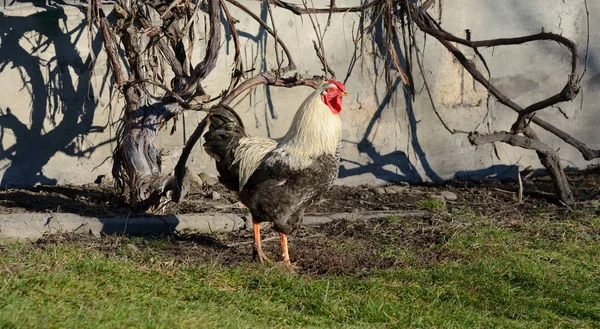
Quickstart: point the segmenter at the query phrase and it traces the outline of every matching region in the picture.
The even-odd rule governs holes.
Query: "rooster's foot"
[[[270,260],[269,260],[261,249],[254,248],[253,251],[253,258],[256,262],[257,259],[261,264],[264,264],[266,262],[270,262]]]

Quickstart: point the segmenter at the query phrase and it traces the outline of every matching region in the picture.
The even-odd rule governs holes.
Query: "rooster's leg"
[[[254,244],[253,256],[255,260],[257,258],[262,263],[269,260],[265,255],[263,251],[262,252],[261,242],[260,227],[260,223],[256,221],[253,219]]]
[[[288,244],[287,235],[282,233],[278,233],[280,234],[280,240],[282,252],[283,264],[287,267],[288,267],[292,268],[293,266],[290,261],[289,253],[288,248]]]

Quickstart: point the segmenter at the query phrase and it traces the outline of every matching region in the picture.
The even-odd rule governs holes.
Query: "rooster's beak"
[[[345,92],[341,92],[341,96],[346,96],[349,95]]]

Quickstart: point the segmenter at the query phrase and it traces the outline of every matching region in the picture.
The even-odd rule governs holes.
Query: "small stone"
[[[404,181],[400,182],[399,181],[399,185],[403,187],[409,187],[410,185],[408,182]]]
[[[190,182],[190,185],[194,187],[199,188],[203,186],[203,182],[201,178],[196,173],[196,172],[188,167],[186,167],[186,175],[188,178]]]
[[[431,198],[441,202],[444,203],[445,203],[446,200],[444,196],[440,194],[436,194],[434,195],[430,195]]]
[[[213,191],[212,194],[212,199],[215,200],[219,200],[223,197],[220,195],[221,194],[215,191]]]
[[[132,243],[128,243],[126,246],[130,251],[134,252],[138,252],[139,250],[139,249],[136,245]]]
[[[522,220],[512,219],[514,220],[509,221],[509,225],[512,226],[520,226],[522,224]]]
[[[386,206],[381,206],[380,209],[385,211],[390,210],[390,207]]]
[[[444,197],[444,199],[448,200],[449,201],[453,201],[457,200],[457,195],[455,193],[448,191],[442,191],[441,190],[440,195]]]
[[[396,185],[393,186],[387,187],[386,190],[386,192],[388,188],[389,189],[395,193],[405,193],[407,190],[407,188],[402,186]]]
[[[372,192],[374,192],[374,193],[379,195],[384,194],[386,193],[385,189],[381,187],[374,187],[376,188],[372,188]]]
[[[203,173],[200,174],[199,177],[202,181],[204,183],[207,185],[211,186],[215,185],[218,181],[219,180],[215,177],[203,172]]]
[[[396,190],[391,187],[388,187],[384,188],[385,193],[390,194],[396,194],[397,192]]]

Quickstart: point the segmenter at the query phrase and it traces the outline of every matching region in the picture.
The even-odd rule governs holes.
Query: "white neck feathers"
[[[240,143],[234,153],[235,160],[233,164],[239,164],[239,186],[240,192],[267,154],[272,151],[278,155],[270,158],[266,162],[274,163],[280,160],[288,164],[292,170],[305,168],[310,165],[315,157],[322,155],[336,155],[338,146],[341,140],[342,127],[341,120],[337,114],[333,114],[329,108],[321,99],[321,93],[326,89],[322,87],[314,91],[303,103],[297,111],[287,133],[277,141],[266,138],[247,137],[240,139]]]
[[[325,154],[330,155],[335,155],[341,139],[342,127],[341,120],[337,114],[333,114],[330,109],[322,100],[321,95],[323,87],[316,90],[305,100],[296,113],[288,131],[281,139],[277,148],[284,150],[295,157],[303,158],[307,160],[313,157]]]

